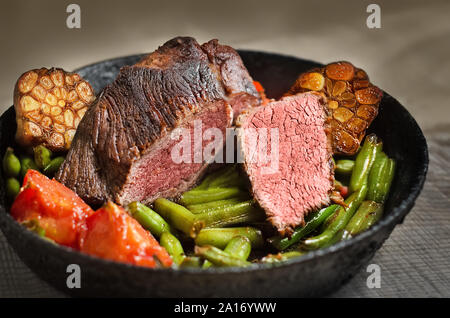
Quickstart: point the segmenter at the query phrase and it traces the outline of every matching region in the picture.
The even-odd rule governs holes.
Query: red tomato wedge
[[[39,226],[45,230],[45,235],[57,243],[75,248],[78,248],[79,234],[84,227],[86,218],[95,212],[80,198],[71,190],[55,180],[52,180],[35,170],[29,170],[25,176],[21,191],[16,198],[11,208],[11,215],[19,222],[35,220],[39,222]]]
[[[80,237],[80,251],[103,258],[126,263],[149,267],[156,267],[160,264],[167,267],[172,265],[172,259],[164,248],[160,246],[154,237],[147,231],[121,207],[109,201],[86,220],[86,229]]]
[[[258,93],[264,93],[264,91],[265,91],[263,87],[259,81],[253,81],[254,86]]]
[[[261,98],[261,105],[263,106],[267,104],[270,101],[266,96],[264,87],[262,86],[260,82],[256,81],[253,81],[253,84],[256,90],[259,94]]]

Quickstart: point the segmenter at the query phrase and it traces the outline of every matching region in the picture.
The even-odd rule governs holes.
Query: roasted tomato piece
[[[264,88],[259,81],[253,81],[253,84],[255,88],[259,94],[261,98],[261,105],[264,105],[268,103],[269,101],[265,93],[265,89]]]
[[[84,226],[86,218],[95,212],[80,198],[74,192],[55,180],[52,180],[35,170],[29,170],[25,176],[21,191],[16,198],[11,208],[11,214],[18,222],[22,222],[36,220],[41,228],[45,230],[45,236],[60,244],[76,248],[78,247],[79,234]]]
[[[171,266],[172,262],[171,258],[165,249],[161,247],[154,237],[147,231],[121,207],[109,201],[86,220],[86,229],[80,237],[80,251],[103,258],[148,267],[157,267],[160,263],[164,266]]]

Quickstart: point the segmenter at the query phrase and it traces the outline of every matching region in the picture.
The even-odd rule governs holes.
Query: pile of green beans
[[[129,212],[140,224],[154,235],[173,258],[174,266],[183,268],[188,267],[202,268],[238,266],[242,267],[251,266],[253,262],[268,263],[279,263],[285,260],[301,256],[311,250],[323,248],[340,241],[348,239],[368,229],[380,219],[383,213],[383,205],[388,195],[395,171],[395,161],[387,156],[382,150],[382,142],[373,134],[366,137],[360,150],[354,159],[342,158],[335,161],[335,173],[346,180],[336,180],[335,185],[348,188],[349,192],[343,203],[335,204],[310,213],[305,220],[305,224],[295,229],[289,237],[273,236],[265,237],[265,231],[258,226],[266,215],[251,197],[235,164],[228,166],[206,176],[198,186],[182,194],[178,200],[173,201],[162,198],[156,200],[151,208],[136,201],[127,206]],[[273,251],[264,257],[258,257],[264,250]]]
[[[8,199],[13,200],[20,191],[20,184],[28,170],[31,169],[37,170],[42,172],[49,177],[53,177],[61,165],[65,158],[62,156],[58,156],[54,157],[54,154],[47,148],[42,145],[39,145],[33,148],[33,157],[25,154],[17,155],[11,147],[7,148],[2,160],[3,167],[3,171],[6,177],[6,181],[5,186]]]
[[[248,225],[265,220],[265,214],[251,197],[243,182],[236,165],[231,165],[209,175],[196,187],[182,194],[177,202],[162,198],[155,199],[151,208],[139,202],[133,202],[128,205],[127,210],[141,225],[159,239],[160,243],[171,256],[176,267],[196,267],[206,269],[210,267],[245,266],[252,265],[248,260],[252,250],[262,249],[265,245],[262,231],[254,226],[238,226],[242,224]],[[184,250],[182,242],[195,245],[191,254],[187,255]]]

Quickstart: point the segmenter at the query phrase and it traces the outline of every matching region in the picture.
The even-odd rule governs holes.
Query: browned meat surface
[[[90,204],[99,204],[109,199],[121,204],[126,204],[135,200],[150,202],[158,196],[173,197],[190,187],[202,173],[206,166],[206,162],[174,162],[171,154],[177,140],[170,138],[175,128],[185,128],[192,132],[194,120],[202,121],[202,129],[217,128],[223,132],[231,125],[233,116],[232,109],[242,109],[259,104],[259,96],[255,89],[251,78],[236,51],[213,40],[200,46],[193,38],[179,37],[169,41],[135,65],[122,68],[116,80],[103,91],[85,115],[79,126],[66,159],[57,174],[56,178],[74,191]],[[195,157],[197,149],[191,151],[191,158]],[[207,143],[203,142],[201,152]]]

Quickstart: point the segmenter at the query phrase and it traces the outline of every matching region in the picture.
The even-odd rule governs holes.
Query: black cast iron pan
[[[40,238],[20,225],[11,218],[5,202],[4,180],[0,180],[0,225],[9,242],[24,262],[43,279],[60,290],[76,296],[90,296],[179,297],[241,296],[254,297],[297,296],[314,296],[325,295],[338,288],[352,277],[362,266],[366,265],[390,234],[396,225],[400,223],[411,209],[424,184],[428,165],[428,153],[426,141],[417,123],[404,107],[386,92],[380,106],[380,112],[370,129],[383,139],[386,153],[397,160],[397,171],[385,209],[385,214],[379,223],[357,237],[322,250],[312,252],[300,258],[290,260],[278,265],[261,265],[256,268],[222,268],[205,270],[191,269],[176,270],[170,269],[151,269],[113,262],[89,256],[65,247],[52,244]],[[277,98],[289,88],[299,74],[320,64],[298,58],[253,51],[239,51],[252,77],[262,83],[269,97]],[[99,62],[76,70],[91,83],[97,93],[107,84],[113,81],[121,66],[135,64],[143,55],[136,55]],[[12,106],[0,117],[0,153],[4,153],[5,149],[14,142],[15,124],[14,110]],[[67,276],[66,269],[69,264],[78,264],[81,269],[81,289],[68,289],[66,283]]]

